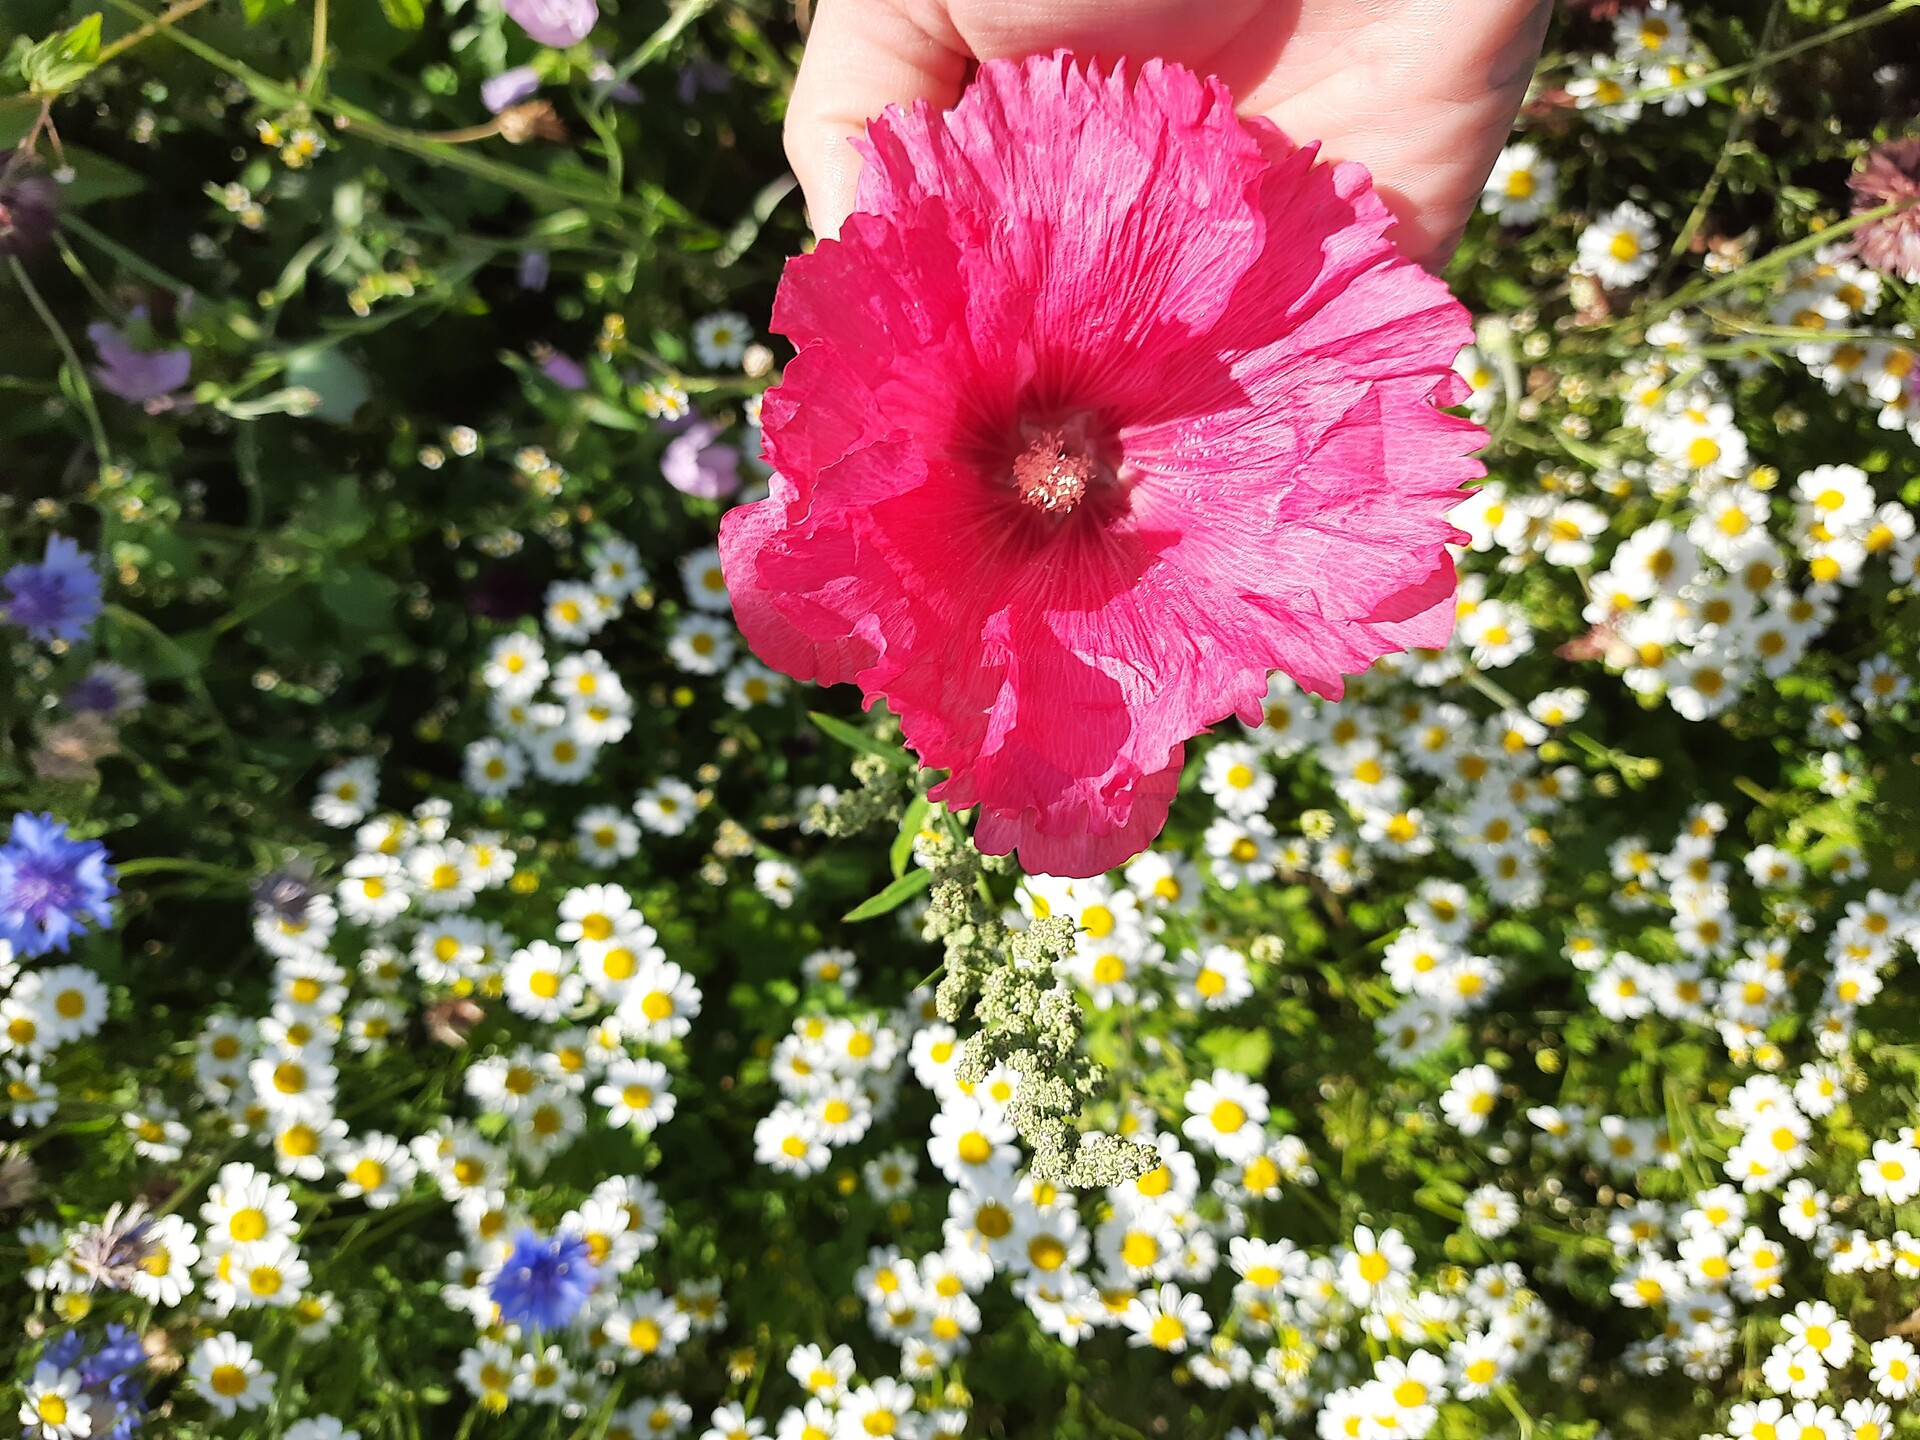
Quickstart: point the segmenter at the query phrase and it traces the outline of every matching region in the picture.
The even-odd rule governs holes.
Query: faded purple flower
[[[57,184],[44,172],[16,159],[0,168],[0,256],[24,256],[40,249],[49,241],[58,223],[60,196]]]
[[[588,382],[585,370],[579,362],[559,351],[548,350],[538,358],[539,367],[546,376],[562,388],[571,391],[585,390]]]
[[[86,331],[102,362],[92,370],[95,380],[108,392],[130,402],[141,404],[170,400],[186,383],[191,371],[191,353],[183,347],[149,352],[136,349],[120,331],[103,322],[94,322]]]
[[[591,33],[598,19],[597,0],[504,0],[503,8],[530,36],[541,44],[563,49],[577,43]]]
[[[1855,252],[1865,264],[1911,283],[1920,283],[1920,136],[1885,143],[1870,153],[1863,167],[1848,179],[1855,196],[1853,211],[1857,215],[1892,202],[1906,202],[1907,209],[1861,228],[1854,240]]]
[[[547,251],[529,250],[521,256],[517,273],[517,284],[524,290],[539,292],[545,289],[550,275],[551,265]]]
[[[96,1285],[119,1291],[129,1290],[136,1273],[155,1250],[152,1223],[142,1202],[136,1201],[129,1206],[114,1205],[97,1225],[82,1226],[70,1241],[67,1256],[71,1264]]]
[[[539,88],[540,78],[533,66],[519,66],[508,69],[488,78],[481,85],[481,98],[489,113],[497,114],[533,96]]]
[[[537,613],[542,605],[542,586],[519,563],[509,562],[492,567],[481,575],[469,593],[468,606],[475,613],[495,620],[512,621]]]
[[[677,87],[679,99],[684,103],[691,103],[702,93],[726,93],[731,87],[731,73],[725,66],[704,56],[690,61],[679,70]]]
[[[629,81],[621,78],[605,51],[595,49],[593,61],[588,70],[588,80],[593,86],[596,99],[613,101],[624,104],[639,104],[644,99],[643,92]]]
[[[283,867],[256,878],[249,886],[257,917],[296,925],[305,922],[310,904],[317,892],[312,863],[304,859],[297,859]]]
[[[67,709],[79,713],[94,713],[111,716],[138,710],[146,701],[144,682],[138,674],[127,667],[114,662],[102,661],[94,664],[85,676],[71,686],[62,699]]]
[[[697,498],[716,499],[732,494],[740,485],[738,470],[740,452],[736,446],[716,442],[722,427],[706,421],[698,421],[689,425],[668,444],[662,456],[661,467],[663,475],[675,489]]]

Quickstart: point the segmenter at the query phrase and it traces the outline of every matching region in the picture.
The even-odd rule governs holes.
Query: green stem
[[[1510,1385],[1502,1383],[1494,1386],[1494,1393],[1512,1416],[1516,1424],[1521,1440],[1529,1440],[1535,1428],[1535,1423],[1530,1415],[1521,1404]]]
[[[81,239],[148,283],[177,294],[192,288],[187,283],[167,274],[136,253],[100,231],[77,215],[69,213],[61,217],[61,231]]]
[[[131,859],[116,866],[120,878],[152,874],[171,873],[195,874],[236,884],[244,888],[247,878],[227,867],[183,857],[154,856]]]
[[[1677,85],[1646,87],[1623,96],[1616,104],[1625,104],[1664,99],[1684,91],[1700,89],[1756,73],[1782,61],[1894,19],[1903,13],[1920,7],[1920,0],[1893,0],[1877,11],[1838,23],[1814,35],[1775,50],[1763,53],[1745,62],[1711,71]]]
[[[1476,669],[1469,669],[1465,676],[1469,684],[1510,713],[1525,713],[1526,707],[1508,691]]]
[[[329,6],[328,0],[315,0],[312,28],[312,41],[309,65],[301,83],[301,92],[310,98],[317,93],[325,67],[328,32]]]
[[[137,29],[102,48],[95,59],[96,66],[101,66],[149,38],[160,30],[168,27],[206,5],[210,0],[179,0],[161,15],[151,19]]]
[[[1759,104],[1761,86],[1755,83],[1743,97],[1729,123],[1713,169],[1686,221],[1681,228],[1669,253],[1669,262],[1685,253],[1704,220],[1729,167],[1735,148]],[[1772,43],[1784,10],[1783,0],[1772,0],[1763,29],[1759,47],[1764,53]]]
[[[110,458],[110,447],[84,366],[65,331],[48,306],[18,257],[9,255],[8,264],[16,282],[62,353],[71,376],[75,394],[81,406],[91,434],[98,468],[104,469]]]
[[[624,81],[653,61],[694,21],[713,7],[717,0],[683,0],[682,4],[674,10],[667,21],[662,25],[628,57],[617,66],[615,73],[618,79]]]
[[[607,170],[607,186],[610,193],[616,197],[622,193],[624,182],[624,155],[618,139],[617,124],[602,105],[594,105],[584,111],[585,117],[602,144]]]
[[[152,1212],[151,1219],[160,1219],[180,1208],[230,1159],[249,1141],[247,1136],[235,1138],[178,1186],[167,1199]]]
[[[1678,309],[1693,306],[1755,280],[1860,229],[1899,214],[1920,202],[1907,200],[1891,202],[1857,214],[1765,254],[1708,283],[1688,286],[1653,304],[1632,319],[1643,325],[1649,325]]]
[[[56,244],[63,261],[69,270],[81,283],[102,313],[117,317],[120,313],[120,308],[114,300],[95,280],[81,258],[67,242],[63,235],[56,235]]]

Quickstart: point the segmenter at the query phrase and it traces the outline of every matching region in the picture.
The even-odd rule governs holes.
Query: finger
[[[1463,48],[1452,86],[1437,87],[1421,124],[1404,131],[1387,184],[1390,205],[1399,202],[1402,243],[1417,260],[1436,271],[1447,263],[1479,201],[1487,177],[1510,132],[1534,71],[1552,9],[1551,0],[1476,0],[1475,8],[1490,22],[1480,44]]]
[[[1434,269],[1444,264],[1478,201],[1478,197],[1523,98],[1551,11],[1551,0],[1371,0],[1376,18],[1355,35],[1352,0],[1316,0],[1308,5],[1271,78],[1249,97],[1248,108],[1264,113],[1297,139],[1321,138],[1328,158],[1363,162],[1398,222],[1393,236],[1407,254]]]
[[[832,238],[854,206],[860,158],[847,141],[865,133],[868,122],[891,104],[909,105],[920,98],[945,109],[959,98],[968,58],[942,21],[932,14],[915,15],[905,5],[882,0],[820,0],[788,109],[783,138],[788,158],[805,196],[813,229],[821,238]]]

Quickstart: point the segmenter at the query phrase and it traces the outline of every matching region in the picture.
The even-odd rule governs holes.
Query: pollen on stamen
[[[1046,513],[1060,515],[1068,514],[1084,496],[1095,475],[1094,463],[1087,456],[1071,452],[1060,435],[1049,432],[1036,437],[1013,463],[1013,485],[1022,501]]]

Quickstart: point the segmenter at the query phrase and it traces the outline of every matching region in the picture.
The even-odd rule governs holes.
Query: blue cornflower
[[[71,839],[64,823],[47,814],[21,813],[13,816],[8,842],[0,847],[0,939],[9,942],[20,955],[31,959],[54,949],[67,951],[71,937],[88,918],[105,925],[112,923],[111,898],[119,892],[105,847],[99,842]]]
[[[92,1419],[92,1440],[128,1440],[140,1430],[147,1406],[144,1378],[147,1360],[139,1333],[119,1324],[110,1324],[90,1352],[88,1339],[78,1331],[67,1331],[48,1345],[40,1358],[63,1369],[79,1371],[82,1394],[86,1396]]]
[[[43,561],[17,564],[0,577],[8,593],[0,612],[8,622],[26,629],[31,638],[43,642],[57,639],[73,643],[84,637],[102,610],[102,584],[89,556],[83,555],[73,540],[56,534],[49,537]]]
[[[564,1233],[544,1238],[529,1229],[522,1229],[489,1289],[504,1321],[544,1330],[563,1328],[575,1317],[598,1282],[598,1272],[592,1263],[589,1244],[579,1236]]]

